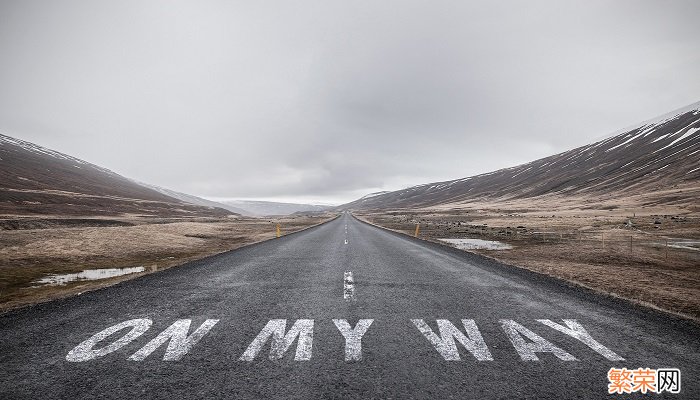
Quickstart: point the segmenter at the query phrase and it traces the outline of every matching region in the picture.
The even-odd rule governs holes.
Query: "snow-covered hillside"
[[[209,200],[196,196],[172,190],[158,186],[136,181],[133,182],[159,192],[166,195],[191,204],[209,207],[216,207],[225,209],[237,214],[249,216],[253,215],[246,210],[222,203]]]
[[[623,196],[673,188],[679,185],[700,184],[700,101],[660,117],[647,121],[616,135],[592,144],[521,165],[462,179],[420,185],[405,189],[360,199],[340,207],[366,209],[426,207],[450,203],[463,203],[480,200],[501,200],[531,198],[546,195]]]
[[[26,141],[0,134],[0,213],[11,215],[32,214],[77,215],[100,215],[129,214],[171,216],[221,216],[230,214],[228,210],[190,203],[144,186],[111,171],[72,156]]]
[[[247,211],[246,215],[261,216],[286,215],[302,212],[321,212],[334,207],[320,205],[276,202],[266,201],[242,200],[230,200],[222,202],[226,204]]]
[[[21,149],[29,153],[46,156],[72,163],[73,167],[80,169],[86,166],[92,168],[117,176],[114,172],[63,153],[26,141],[12,137],[0,134],[0,147],[7,151],[11,148]]]

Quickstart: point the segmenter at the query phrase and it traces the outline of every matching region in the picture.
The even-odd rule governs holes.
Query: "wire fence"
[[[639,232],[581,231],[536,231],[502,230],[495,232],[487,229],[475,232],[478,235],[493,238],[498,238],[508,241],[521,241],[549,243],[580,243],[588,246],[592,245],[601,249],[608,249],[633,254],[637,251],[643,250],[647,252],[651,251],[667,259],[670,254],[682,254],[694,259],[700,259],[700,239],[684,238],[676,238]]]
[[[414,236],[441,238],[479,238],[503,241],[513,245],[538,243],[547,244],[564,244],[573,245],[580,244],[583,249],[611,252],[620,255],[651,257],[658,259],[687,260],[694,262],[700,267],[700,238],[681,238],[630,229],[598,230],[580,230],[560,228],[553,228],[537,231],[529,230],[522,226],[517,227],[497,228],[486,226],[467,226],[453,223],[428,223],[414,220],[406,222],[390,221],[385,220],[373,222],[386,227],[403,231]]]

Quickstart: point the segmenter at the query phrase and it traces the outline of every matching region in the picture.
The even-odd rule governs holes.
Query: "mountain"
[[[376,192],[370,193],[352,202],[345,205],[340,206],[340,208],[346,208],[347,205],[350,208],[364,208],[365,205],[370,205],[374,203],[373,199],[374,199],[378,196],[380,196],[392,193],[391,191],[380,191]]]
[[[259,216],[288,215],[300,212],[319,212],[328,210],[334,207],[329,206],[308,204],[286,203],[278,202],[243,200],[228,200],[221,203],[241,209],[246,212],[242,215]]]
[[[359,200],[365,200],[370,199],[377,196],[385,194],[390,193],[390,191],[381,191],[379,192],[374,192],[366,195],[360,198]]]
[[[231,215],[231,211],[211,206],[193,204],[138,184],[109,170],[68,155],[22,140],[0,134],[0,214],[11,215],[43,214],[58,215],[113,215],[126,214],[149,215],[165,217],[196,216],[217,217]]]
[[[251,215],[249,211],[219,202],[205,199],[192,195],[183,193],[142,182],[134,181],[138,184],[146,187],[173,198],[192,204],[207,207],[221,208],[241,215]]]
[[[544,197],[578,197],[592,199],[641,196],[642,205],[661,204],[683,204],[697,207],[697,200],[700,193],[700,102],[699,102],[628,129],[623,132],[595,143],[521,165],[467,178],[419,185],[405,189],[377,195],[369,195],[338,208],[343,209],[372,209],[417,208],[452,205],[456,207],[472,202],[499,202],[523,199],[540,199]]]

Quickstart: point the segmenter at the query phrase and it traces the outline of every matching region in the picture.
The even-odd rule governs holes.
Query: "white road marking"
[[[540,352],[550,352],[563,361],[578,361],[575,357],[567,352],[551,343],[513,320],[500,320],[501,325],[511,342],[523,361],[538,361],[539,359],[535,353]],[[523,335],[532,341],[527,343]]]
[[[273,337],[269,357],[270,360],[281,359],[297,337],[298,339],[294,361],[305,361],[310,359],[312,354],[313,331],[314,323],[314,319],[302,319],[296,320],[294,324],[285,335],[287,319],[271,319],[239,358],[240,361],[253,361],[256,356],[271,337]]]
[[[271,341],[269,356],[271,360],[281,359],[297,340],[295,361],[310,360],[312,353],[314,319],[297,319],[290,330],[286,331],[287,319],[275,319],[268,322],[240,357],[239,361],[253,361],[267,343]],[[458,347],[462,346],[479,361],[492,361],[493,357],[473,319],[461,319],[464,331],[447,320],[436,320],[438,331],[434,332],[421,318],[410,320],[446,361],[457,361],[461,359]],[[70,362],[83,362],[93,360],[119,350],[144,334],[152,325],[152,320],[143,318],[128,320],[109,327],[95,334],[72,349],[64,358]],[[129,357],[133,361],[143,361],[168,342],[163,357],[164,361],[180,360],[218,323],[219,319],[208,319],[189,335],[192,319],[179,319]],[[523,361],[539,361],[537,353],[550,353],[564,361],[577,361],[576,357],[513,320],[504,319],[499,321],[504,332]],[[548,319],[537,319],[539,323],[578,340],[610,361],[621,361],[625,359],[595,340],[576,319],[563,319],[563,325]],[[345,339],[345,362],[362,360],[362,339],[374,320],[370,319],[360,319],[353,329],[345,319],[332,319],[335,325]],[[344,272],[344,300],[354,300],[354,280],[352,272]]]
[[[101,331],[81,343],[69,352],[66,356],[66,360],[70,362],[82,362],[92,360],[104,356],[117,350],[126,345],[146,332],[152,324],[151,319],[132,319],[112,326]],[[117,340],[106,346],[99,349],[94,349],[95,345],[122,330],[129,327],[133,328],[128,333]]]
[[[344,287],[343,296],[346,301],[355,300],[354,297],[355,288],[354,283],[353,275],[351,271],[345,271],[344,274],[344,278],[343,289]]]
[[[373,319],[360,319],[353,330],[345,319],[334,319],[333,321],[336,326],[344,337],[346,341],[345,348],[345,361],[360,361],[362,358],[362,349],[361,340],[364,335],[373,321]]]
[[[492,361],[493,358],[474,320],[467,319],[463,319],[462,323],[465,328],[467,335],[462,332],[448,320],[440,319],[437,323],[440,335],[435,334],[429,326],[421,319],[411,319],[413,323],[443,357],[447,361],[457,361],[461,359],[455,342],[455,338],[461,344],[479,361]]]
[[[595,351],[602,355],[607,359],[611,361],[621,361],[625,359],[623,358],[597,341],[574,319],[562,319],[567,326],[566,327],[547,319],[539,319],[537,321],[558,331],[577,339]]]
[[[179,360],[190,351],[192,347],[206,335],[209,331],[219,320],[217,319],[208,319],[188,337],[188,334],[191,323],[191,319],[181,319],[174,323],[130,357],[129,360],[138,361],[142,361],[163,344],[169,340],[163,360],[166,361],[175,361]]]

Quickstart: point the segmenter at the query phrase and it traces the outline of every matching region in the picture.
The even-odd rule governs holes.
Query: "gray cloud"
[[[275,198],[332,201],[350,200],[371,191],[467,176],[525,162],[598,139],[609,132],[699,100],[700,29],[694,18],[700,11],[698,2],[591,1],[573,2],[547,1],[456,2],[450,1],[282,2],[9,1],[0,4],[0,131],[72,154],[136,179],[203,196]]]

